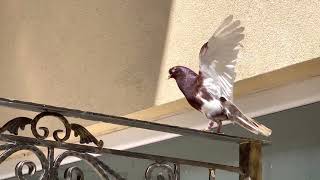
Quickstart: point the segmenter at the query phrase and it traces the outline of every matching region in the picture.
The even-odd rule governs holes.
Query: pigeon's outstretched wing
[[[236,74],[235,71],[236,60],[238,55],[239,50],[240,42],[245,36],[241,33],[244,31],[244,27],[240,27],[240,20],[233,21],[233,17],[234,16],[230,15],[222,22],[208,42],[203,45],[201,49],[199,54],[200,62],[200,70],[199,74],[203,79],[203,84],[209,92],[213,95],[217,97],[223,97],[228,100],[232,100],[233,96],[233,86]]]

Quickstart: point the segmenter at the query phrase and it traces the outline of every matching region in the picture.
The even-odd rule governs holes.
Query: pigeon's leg
[[[222,121],[226,120],[229,118],[227,116],[223,114],[224,115],[219,115],[214,117],[213,120],[213,121],[217,123],[217,129],[216,133],[224,134],[221,132],[222,125]]]
[[[212,130],[214,125],[214,121],[210,120],[208,124],[208,125],[207,129],[211,131]]]
[[[208,126],[205,130],[204,128],[204,131],[210,131],[211,132],[213,130],[214,122],[215,121],[209,120]]]
[[[222,121],[227,119],[227,116],[225,115],[217,115],[219,116],[212,117],[211,116],[209,120],[208,127],[205,129],[203,130],[206,131],[213,132],[211,131],[215,128],[213,127],[215,122],[216,124],[217,122],[217,133],[221,133],[224,134],[221,131],[222,125]]]
[[[221,131],[222,125],[222,121],[216,121],[216,122],[218,126],[217,125],[217,129],[216,133],[220,133],[218,134],[222,133],[223,134]]]

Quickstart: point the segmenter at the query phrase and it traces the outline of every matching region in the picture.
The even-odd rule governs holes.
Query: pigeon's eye
[[[172,70],[173,74],[177,69],[175,68],[173,68]]]
[[[176,68],[173,68],[169,70],[169,73],[172,74],[176,71]]]

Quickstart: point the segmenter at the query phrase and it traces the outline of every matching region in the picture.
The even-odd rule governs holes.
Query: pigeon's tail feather
[[[270,136],[272,132],[272,130],[261,124],[253,119],[249,117],[247,117],[242,114],[241,116],[236,116],[234,120],[235,120],[236,123],[246,129],[255,134],[261,134],[265,136]]]
[[[255,134],[261,134],[265,136],[270,136],[272,132],[272,130],[263,125],[251,118],[246,116],[245,114],[241,112],[239,108],[231,102],[229,101],[225,101],[224,104],[224,106],[226,110],[227,113],[228,111],[228,116],[236,123],[242,127]]]

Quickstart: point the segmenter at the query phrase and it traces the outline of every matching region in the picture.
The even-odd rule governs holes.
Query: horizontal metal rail
[[[31,145],[56,148],[68,150],[75,150],[78,152],[86,153],[103,154],[110,154],[128,157],[134,158],[151,160],[159,162],[168,162],[187,165],[202,167],[212,169],[216,169],[243,174],[239,167],[225,165],[207,162],[197,161],[171,157],[156,155],[141,153],[128,151],[124,151],[112,149],[104,148],[101,149],[97,147],[83,145],[57,142],[58,141],[42,140],[33,138],[18,136],[4,134],[0,134],[0,140],[10,142]]]
[[[145,129],[158,131],[182,135],[187,136],[192,136],[205,138],[215,140],[239,143],[247,142],[252,141],[250,142],[258,141],[263,144],[270,144],[270,142],[265,140],[261,140],[248,138],[208,132],[187,128],[169,125],[146,121],[138,120],[115,116],[92,112],[78,110],[76,109],[71,109],[67,108],[35,103],[16,100],[12,100],[4,98],[0,98],[0,105],[12,108],[37,112],[42,112],[46,111],[59,113],[65,116],[70,117],[79,118],[93,121],[97,121],[127,126]]]

